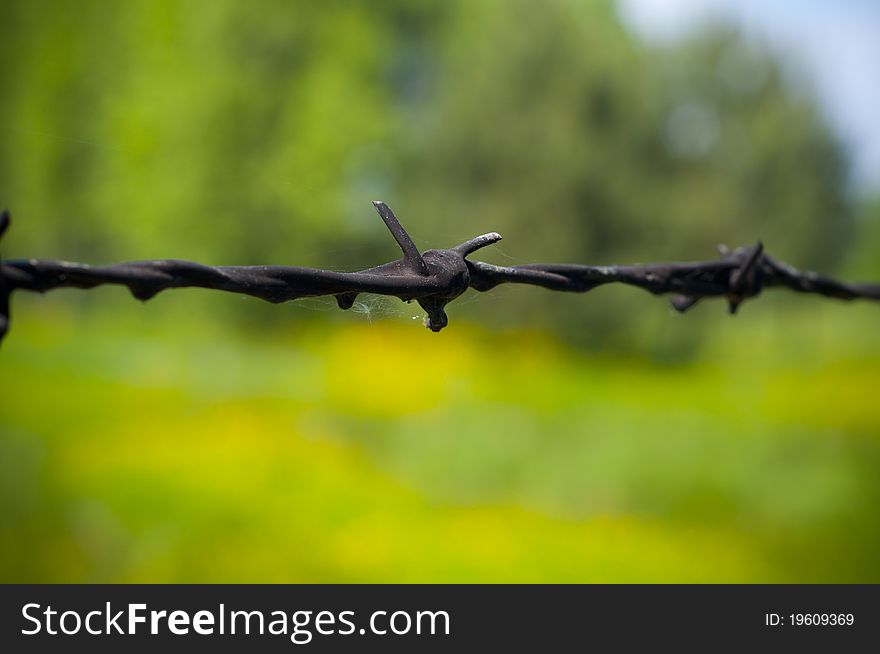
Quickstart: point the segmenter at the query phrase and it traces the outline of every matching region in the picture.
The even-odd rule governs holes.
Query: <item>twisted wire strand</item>
[[[498,233],[484,234],[450,249],[419,252],[387,204],[374,201],[375,208],[403,252],[403,258],[367,270],[343,272],[293,266],[211,266],[184,260],[135,261],[104,266],[35,259],[0,260],[0,339],[8,329],[11,292],[18,290],[41,292],[67,287],[89,289],[108,284],[126,286],[135,298],[145,301],[166,289],[195,287],[248,295],[276,303],[308,297],[333,295],[341,309],[351,309],[360,293],[372,293],[418,302],[427,313],[426,327],[438,332],[449,323],[444,307],[469,288],[485,293],[504,283],[530,285],[556,291],[584,293],[604,284],[617,283],[636,287],[657,295],[671,295],[670,303],[678,312],[685,312],[706,297],[724,297],[732,314],[745,299],[758,296],[765,288],[780,287],[803,293],[845,300],[863,299],[880,300],[880,284],[843,282],[817,273],[800,271],[766,254],[761,243],[727,252],[719,259],[700,262],[597,266],[552,263],[502,266],[466,259],[470,254],[502,239]],[[0,238],[7,229],[11,220],[8,211],[0,212]]]

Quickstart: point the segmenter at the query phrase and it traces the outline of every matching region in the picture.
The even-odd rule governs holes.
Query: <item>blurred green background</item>
[[[677,317],[661,300],[627,288],[602,288],[584,297],[504,287],[452,303],[449,328],[436,335],[421,328],[418,307],[367,296],[346,314],[322,298],[273,307],[252,298],[201,291],[173,291],[141,305],[119,287],[14,297],[12,329],[0,352],[0,581],[233,582],[535,581],[672,582],[880,581],[880,349],[877,307],[769,293],[732,319],[713,301]],[[479,257],[497,263],[567,261],[596,263],[711,258],[717,242],[739,245],[762,238],[770,252],[796,265],[855,278],[880,279],[880,201],[849,184],[849,160],[807,87],[793,83],[771,50],[721,25],[674,44],[647,45],[623,27],[613,2],[449,1],[78,2],[8,0],[0,5],[5,54],[0,60],[0,203],[12,209],[14,225],[2,243],[2,255],[105,262],[146,258],[187,258],[214,264],[294,264],[341,269],[368,267],[400,255],[368,201],[387,200],[421,248],[445,247],[494,229],[506,239]]]

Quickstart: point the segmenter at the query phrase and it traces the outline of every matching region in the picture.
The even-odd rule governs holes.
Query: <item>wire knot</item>
[[[727,295],[729,314],[735,314],[739,306],[746,298],[758,295],[763,287],[763,276],[761,268],[758,264],[762,261],[763,245],[759,240],[754,246],[739,248],[732,255],[742,259],[741,265],[730,272],[729,283],[729,291]]]
[[[374,201],[373,205],[401,249],[404,259],[362,272],[394,280],[399,289],[398,295],[407,301],[415,299],[426,313],[425,326],[436,333],[448,325],[448,321],[445,306],[466,291],[470,285],[470,272],[465,258],[473,252],[499,241],[501,236],[494,232],[482,235],[449,249],[419,251],[389,206],[382,201]],[[352,308],[359,293],[354,291],[336,294],[337,305],[342,309]]]

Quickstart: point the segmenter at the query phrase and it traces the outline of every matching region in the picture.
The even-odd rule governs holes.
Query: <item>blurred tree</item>
[[[342,1],[316,4],[268,0],[257,7],[227,0],[208,3],[137,0],[121,4],[87,0],[74,5],[66,2],[3,2],[2,17],[15,58],[4,58],[4,98],[0,114],[3,201],[22,217],[15,229],[16,242],[42,254],[105,259],[136,256],[177,256],[239,262],[326,262],[320,250],[383,236],[368,201],[388,184],[393,129],[391,55],[398,30],[417,28],[423,9],[399,1],[367,5]]]
[[[0,9],[8,54],[0,65],[4,92],[0,110],[0,197],[20,218],[10,239],[11,253],[102,261],[143,257],[184,257],[212,262],[285,263],[353,268],[394,257],[395,249],[370,211],[368,200],[380,197],[394,205],[422,247],[444,246],[493,228],[505,234],[504,251],[518,259],[593,262],[711,257],[716,242],[736,244],[763,238],[773,250],[797,264],[831,268],[852,234],[851,216],[843,190],[846,171],[841,153],[807,95],[794,92],[771,57],[722,30],[679,47],[662,50],[642,46],[619,25],[612,2],[547,1],[357,2],[335,0],[317,4],[267,0],[257,6],[225,0],[208,3],[135,0],[126,3],[5,1]],[[505,302],[472,305],[475,312],[499,321],[561,327],[573,338],[601,346],[630,343],[646,304],[635,293],[603,292],[587,300],[513,291]],[[697,335],[700,319],[692,319],[679,338],[688,341]]]
[[[647,50],[623,32],[608,3],[461,2],[442,57],[443,69],[433,92],[418,109],[422,119],[399,184],[410,206],[418,206],[422,217],[454,231],[456,238],[490,227],[505,234],[504,251],[520,259],[605,263],[678,258],[712,258],[716,243],[742,244],[762,238],[783,256],[800,265],[828,268],[836,262],[852,231],[851,214],[844,194],[845,168],[841,152],[817,114],[812,98],[795,94],[772,59],[729,32],[718,31],[668,51]],[[558,297],[527,296],[538,323],[559,325],[574,338],[605,346],[616,340],[646,310],[643,297],[610,295],[561,303]],[[503,320],[524,305],[505,301],[491,306],[491,314]]]
[[[859,234],[858,242],[852,249],[847,259],[846,274],[854,279],[871,280],[880,279],[880,224],[880,195],[865,199],[861,204],[858,215],[857,230]]]

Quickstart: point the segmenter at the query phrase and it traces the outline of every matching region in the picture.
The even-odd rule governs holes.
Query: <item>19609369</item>
[[[850,613],[792,613],[787,615],[783,615],[776,613],[765,613],[765,626],[852,626],[854,623],[854,615]]]

